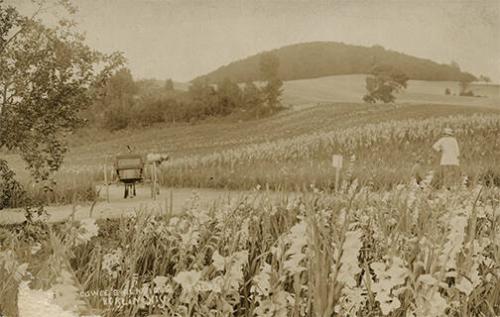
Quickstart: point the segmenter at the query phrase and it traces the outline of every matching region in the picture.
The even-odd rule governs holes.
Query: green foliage
[[[366,47],[333,42],[311,42],[285,46],[270,52],[278,57],[280,62],[279,77],[284,81],[300,79],[315,78],[327,76],[353,74],[369,74],[374,63],[381,64],[390,64],[407,74],[410,79],[417,80],[423,80],[458,81],[463,75],[474,81],[475,76],[463,72],[458,68],[445,64],[441,64],[425,59],[418,58],[394,51],[388,50],[380,46]],[[211,82],[217,82],[227,77],[235,82],[259,81],[266,80],[266,75],[261,72],[259,68],[261,53],[241,60],[235,61],[196,79],[207,79]]]
[[[0,0],[0,52],[2,52],[10,40],[9,33],[13,27],[21,23],[21,17],[17,11],[11,6],[3,7],[4,0]]]
[[[262,77],[267,82],[262,91],[265,103],[268,108],[273,109],[280,105],[280,98],[282,94],[282,89],[283,83],[279,77],[279,73],[280,61],[276,55],[272,53],[266,53],[261,55],[259,64]]]
[[[262,79],[269,81],[277,77],[278,77],[280,64],[279,58],[274,54],[272,53],[265,53],[260,56],[259,64],[259,68],[261,73]]]
[[[246,112],[248,117],[258,117],[267,113],[270,108],[265,106],[266,96],[277,101],[278,96],[275,92],[282,93],[276,88],[276,81],[272,81],[271,84],[261,89],[251,82],[241,87],[227,78],[216,85],[201,80],[193,82],[187,92],[165,89],[165,86],[156,81],[151,80],[135,82],[130,77],[130,83],[135,83],[136,90],[130,89],[126,91],[136,91],[136,93],[123,95],[121,99],[115,94],[108,93],[109,98],[98,107],[94,107],[96,113],[103,112],[101,124],[104,128],[113,131],[127,128],[142,127],[148,127],[158,123],[195,122],[209,118],[227,116],[235,113]]]
[[[174,84],[172,80],[173,79],[168,79],[165,81],[165,85],[164,87],[166,91],[170,91],[169,92],[174,90]]]
[[[35,178],[45,180],[61,165],[66,148],[63,137],[84,123],[79,115],[92,101],[96,92],[116,66],[124,62],[120,54],[105,55],[92,50],[83,43],[84,37],[74,30],[72,21],[61,19],[55,27],[47,27],[34,17],[23,17],[11,6],[4,7],[0,2],[0,18],[3,23],[0,32],[1,41],[0,54],[0,124],[0,148],[5,147],[10,150],[18,150]],[[46,3],[41,1],[39,11],[45,10]],[[63,4],[70,14],[74,12],[72,8]]]
[[[196,80],[191,83],[187,92],[176,90],[171,79],[165,81],[149,80],[135,81],[127,68],[123,68],[116,72],[99,91],[100,97],[84,115],[97,125],[111,131],[137,127],[147,127],[159,123],[194,122],[213,117],[220,117],[245,112],[245,117],[258,117],[275,112],[280,103],[283,82],[278,78],[279,61],[274,54],[263,54],[260,69],[267,79],[267,84],[260,89],[252,81],[241,87],[233,81],[227,78],[213,84],[205,80]]]
[[[223,80],[217,87],[217,93],[219,101],[220,110],[219,111],[220,114],[225,115],[229,114],[235,110],[236,108],[241,107],[243,103],[242,98],[242,92],[239,86],[233,82],[228,79]]]
[[[15,179],[15,174],[8,166],[6,161],[0,159],[0,210],[6,208],[15,207],[23,204],[27,200],[26,193],[22,187]]]
[[[138,92],[138,88],[135,82],[129,69],[124,67],[120,69],[108,79],[105,86],[101,90],[101,97],[99,100],[99,104],[102,106],[116,105],[127,106],[131,105],[132,101],[131,100],[134,95]]]
[[[480,75],[479,79],[478,80],[486,83],[490,83],[491,82],[491,78],[487,76],[483,75]]]
[[[132,108],[134,104],[134,97],[138,92],[138,87],[134,80],[130,71],[128,68],[122,68],[112,75],[108,80],[104,86],[100,90],[101,97],[94,104],[91,111],[95,113],[102,113],[102,125],[109,130],[113,131],[123,129],[127,127],[134,116]]]
[[[118,105],[111,105],[104,113],[103,126],[110,131],[114,131],[127,128],[129,125],[133,117],[133,114],[130,108],[124,106]]]
[[[381,101],[385,103],[394,102],[395,98],[393,93],[407,87],[407,83],[408,79],[407,75],[391,66],[384,65],[374,67],[371,73],[371,75],[366,78],[366,84],[367,94],[363,96],[363,100],[368,103],[374,103],[378,101]]]
[[[459,88],[460,90],[459,95],[462,96],[474,96],[474,94],[470,88],[471,80],[465,77],[461,77],[463,78],[459,81]]]
[[[264,97],[262,91],[251,81],[246,83],[243,89],[242,94],[243,103],[246,110],[249,111],[254,112],[257,118],[261,116],[263,112],[264,101]]]
[[[6,161],[0,159],[0,210],[8,208],[15,208],[24,207],[24,213],[26,220],[26,227],[24,232],[29,236],[30,230],[29,224],[30,225],[34,224],[34,217],[37,215],[42,215],[45,211],[40,202],[42,201],[36,198],[31,196],[15,178],[15,174],[8,166]],[[46,187],[44,190],[47,191]]]
[[[276,78],[269,80],[266,85],[263,89],[263,93],[264,97],[267,107],[271,108],[272,109],[277,107],[281,104],[281,100],[280,98],[284,89],[282,89],[283,83],[280,79]]]

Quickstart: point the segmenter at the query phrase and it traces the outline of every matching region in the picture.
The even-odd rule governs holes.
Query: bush
[[[18,207],[22,205],[27,201],[27,197],[26,193],[23,188],[15,179],[15,174],[8,166],[6,161],[0,159],[0,210],[6,208],[13,208]]]
[[[111,131],[114,131],[127,128],[131,121],[132,116],[132,112],[130,108],[128,108],[121,106],[110,106],[104,113],[103,127]]]
[[[390,65],[380,65],[373,68],[370,74],[366,79],[366,86],[367,94],[364,95],[362,99],[367,103],[376,103],[377,101],[381,101],[385,103],[389,103],[394,102],[395,98],[393,94],[407,87],[407,82],[409,78],[406,74]]]
[[[500,174],[496,172],[492,169],[488,169],[481,177],[482,183],[486,186],[491,186],[500,187]]]
[[[469,91],[462,92],[461,91],[460,96],[464,96],[473,97],[474,95],[474,93],[473,92],[469,90]]]
[[[154,104],[135,107],[132,111],[134,115],[132,116],[130,124],[136,127],[146,127],[151,126],[156,123],[166,122],[165,121],[162,104],[158,103],[152,103]]]

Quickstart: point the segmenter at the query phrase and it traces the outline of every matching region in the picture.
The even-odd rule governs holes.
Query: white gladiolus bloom
[[[303,249],[307,244],[307,225],[305,221],[301,221],[295,225],[290,229],[290,232],[287,236],[287,240],[290,244],[289,248],[286,250],[285,255],[286,259],[284,265],[284,269],[293,275],[301,272],[306,269],[301,263],[305,256]]]
[[[236,252],[231,257],[231,265],[226,275],[228,279],[230,288],[233,290],[238,290],[239,287],[243,282],[244,277],[243,272],[243,268],[245,264],[248,260],[248,251],[244,251]]]
[[[342,264],[338,276],[338,280],[344,283],[347,287],[352,288],[356,286],[355,276],[362,271],[358,264],[358,258],[359,252],[362,246],[362,240],[361,242],[362,232],[359,230],[356,231],[348,231],[346,234],[345,241],[342,248],[343,252],[341,260]]]
[[[103,256],[102,265],[102,267],[103,271],[114,278],[118,277],[118,272],[121,271],[121,261],[123,257],[123,253],[120,247],[119,249],[114,250],[110,253]]]
[[[96,220],[92,218],[87,218],[79,221],[80,223],[80,228],[79,228],[77,236],[77,240],[78,244],[88,243],[87,242],[93,237],[97,236],[98,234],[99,229],[96,223]]]
[[[32,255],[36,254],[40,249],[41,251],[42,245],[38,242],[35,243],[35,244],[31,246],[30,252]]]
[[[153,286],[154,284],[153,291],[155,293],[166,293],[170,294],[174,292],[169,284],[169,280],[167,277],[163,276],[156,276],[153,280]]]
[[[448,228],[449,232],[448,233],[447,238],[440,256],[440,260],[445,266],[446,270],[456,269],[456,257],[461,250],[465,237],[465,228],[468,223],[468,217],[463,213],[450,213],[448,220]]]
[[[264,263],[259,273],[253,277],[253,284],[251,288],[251,292],[258,294],[258,295],[266,297],[269,296],[269,292],[271,291],[271,285],[270,281],[271,275],[271,267],[268,263]]]
[[[183,292],[190,294],[193,290],[196,285],[199,281],[201,277],[201,272],[193,270],[189,271],[187,271],[179,272],[173,279],[176,283],[180,284],[183,290]]]
[[[400,303],[397,297],[392,292],[393,289],[398,286],[404,284],[407,273],[407,269],[405,268],[403,260],[398,257],[394,257],[391,259],[392,263],[388,268],[385,263],[378,262],[371,264],[371,267],[374,271],[378,281],[372,285],[372,289],[376,294],[376,299],[380,304],[381,309],[384,315],[387,315],[391,312],[400,307]]]
[[[223,271],[225,267],[226,259],[226,258],[220,255],[218,251],[215,251],[213,255],[212,256],[213,264],[216,270],[219,271]]]

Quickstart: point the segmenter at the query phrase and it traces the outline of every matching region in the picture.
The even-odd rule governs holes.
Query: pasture
[[[361,97],[365,94],[365,83],[366,75],[340,75],[308,79],[288,81],[284,83],[284,88],[283,103],[297,106],[320,103],[345,102],[357,103],[361,101]],[[419,104],[424,103],[458,105],[488,107],[499,107],[500,103],[500,85],[472,83],[469,88],[477,95],[485,97],[463,97],[459,96],[460,87],[458,82],[444,81],[432,81],[408,80],[408,88],[397,94],[398,103],[405,103],[409,102]],[[446,88],[450,89],[450,95],[445,95]]]

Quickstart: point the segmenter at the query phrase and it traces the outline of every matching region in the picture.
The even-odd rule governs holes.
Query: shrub
[[[460,96],[464,96],[473,97],[474,95],[474,93],[473,92],[469,90],[469,91],[462,92],[461,91]]]
[[[121,106],[110,106],[104,113],[103,123],[103,127],[111,131],[114,131],[127,128],[131,121],[132,113],[131,109]]]
[[[0,159],[0,210],[6,208],[13,208],[18,207],[24,203],[27,199],[27,195],[23,188],[15,179],[15,174],[8,166],[6,161]]]
[[[401,71],[389,65],[381,65],[373,68],[370,75],[366,79],[366,84],[367,94],[363,96],[363,100],[367,103],[375,103],[379,101],[386,103],[394,102],[395,98],[393,94],[407,87],[408,76]]]

